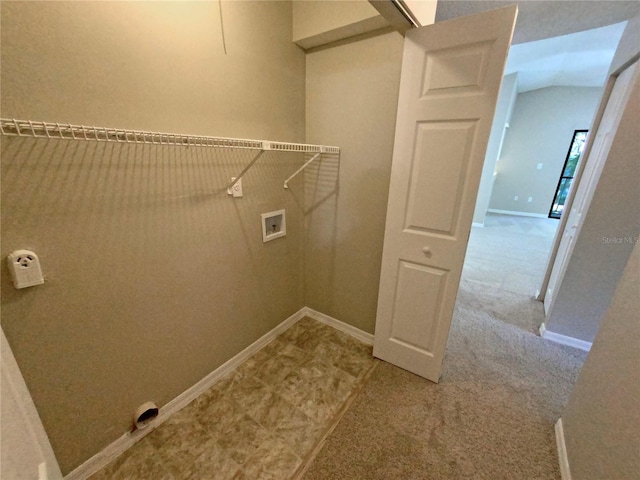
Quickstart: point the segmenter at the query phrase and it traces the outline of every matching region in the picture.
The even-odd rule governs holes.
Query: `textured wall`
[[[245,198],[234,200],[226,196],[224,185],[250,160],[252,153],[212,149],[19,138],[2,138],[2,259],[13,249],[30,248],[38,252],[47,280],[44,285],[24,290],[13,289],[2,261],[2,325],[39,411],[61,467],[65,474],[130,429],[133,410],[146,399],[165,404],[303,306],[303,215],[294,195],[282,189],[282,181],[300,165],[301,155],[267,153],[244,178]],[[2,2],[2,116],[175,132],[304,142],[304,53],[291,42],[291,5],[286,2],[223,2],[228,56],[222,50],[217,4],[213,2]],[[288,237],[262,244],[259,213],[287,208]],[[301,192],[302,181],[291,185]]]
[[[635,478],[640,470],[640,411],[637,406],[640,395],[640,348],[640,294],[640,247],[636,245],[616,289],[615,294],[562,417],[572,477],[580,480],[627,479]]]
[[[342,146],[339,170],[325,164],[319,175],[311,170],[307,176],[306,194],[309,200],[306,218],[305,266],[306,272],[306,305],[371,333],[374,331],[384,230],[394,136],[403,40],[396,32],[344,43],[307,54],[306,111],[307,141],[314,142],[323,137],[326,142]]]
[[[550,87],[523,93],[518,95],[509,128],[506,133],[501,156],[496,167],[498,173],[489,205],[490,209],[506,210],[547,215],[551,205],[573,133],[577,129],[589,129],[602,93],[601,88],[573,87]],[[537,163],[543,163],[543,169],[537,170]],[[528,204],[527,197],[533,197],[533,201]],[[514,201],[515,195],[519,197],[518,201]]]

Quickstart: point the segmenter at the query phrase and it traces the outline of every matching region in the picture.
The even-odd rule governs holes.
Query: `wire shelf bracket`
[[[289,188],[288,183],[301,172],[305,169],[313,162],[317,159],[320,158],[323,152],[321,152],[316,154],[310,159],[306,162],[296,171],[284,181],[284,188],[287,189]]]
[[[264,145],[262,150],[254,157],[236,177],[232,177],[232,181],[227,185],[227,194],[232,196],[233,192],[232,188],[234,185],[240,181],[240,180],[245,174],[254,164],[262,155],[266,150],[270,150],[267,145]]]

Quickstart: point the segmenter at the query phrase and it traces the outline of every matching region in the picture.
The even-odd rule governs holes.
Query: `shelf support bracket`
[[[303,164],[300,168],[284,181],[284,188],[287,189],[289,188],[288,183],[290,181],[306,168],[314,161],[319,158],[322,154],[322,152],[315,154],[313,157]]]
[[[260,151],[245,167],[227,186],[227,191],[228,195],[232,195],[232,188],[245,174],[254,164],[262,155],[267,150],[271,150],[270,142],[263,142],[263,147]]]

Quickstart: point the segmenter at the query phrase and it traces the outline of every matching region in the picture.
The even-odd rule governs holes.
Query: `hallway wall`
[[[640,395],[640,374],[638,368],[640,361],[640,323],[637,318],[640,307],[640,247],[636,244],[632,252],[588,357],[562,416],[569,462],[573,478],[587,480],[634,478],[640,470],[640,457],[637,452],[640,447],[640,413],[637,407],[637,402]]]

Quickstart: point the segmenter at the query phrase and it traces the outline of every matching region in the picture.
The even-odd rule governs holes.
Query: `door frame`
[[[23,435],[3,435],[2,442],[2,456],[31,456],[27,461],[33,463],[33,474],[38,473],[39,479],[56,480],[62,480],[63,477],[49,440],[13,353],[2,329],[0,327],[0,344],[2,379],[1,400],[3,404],[2,413],[13,417],[13,424],[17,420],[22,426],[21,431]],[[9,461],[8,469],[17,468],[17,464]],[[27,445],[21,443],[27,438]],[[32,476],[28,478],[36,478]]]
[[[593,142],[596,137],[606,108],[618,76],[626,69],[640,59],[640,41],[638,32],[640,28],[640,15],[629,20],[620,40],[610,68],[609,73],[599,105],[591,125],[583,153],[577,169],[563,210],[569,213],[572,209],[578,185],[582,182],[585,166],[590,160]],[[544,276],[536,298],[540,301],[544,301],[559,250],[560,244],[568,226],[568,215],[561,215],[547,263]],[[561,284],[564,277],[564,270],[558,275],[558,284],[555,289]],[[567,250],[566,257],[570,257],[573,251],[573,246]],[[592,194],[596,187],[595,184],[589,194]],[[545,308],[545,315],[549,313]],[[566,266],[566,262],[561,262]]]

